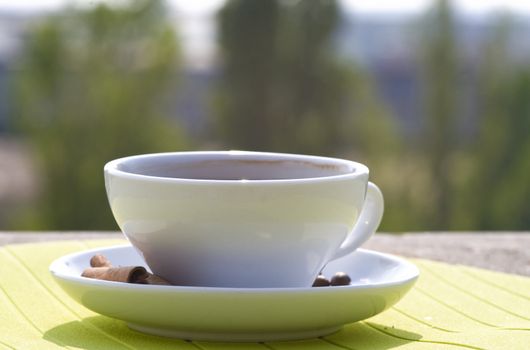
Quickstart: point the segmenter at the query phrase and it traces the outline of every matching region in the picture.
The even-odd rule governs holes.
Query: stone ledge
[[[455,264],[460,264],[521,275],[530,276],[530,232],[422,232],[397,234],[377,233],[363,247],[389,253],[405,256],[429,259]],[[124,237],[119,233],[113,232],[92,232],[81,231],[77,232],[0,232],[0,245],[33,242],[46,242],[56,240],[76,240],[118,238]]]

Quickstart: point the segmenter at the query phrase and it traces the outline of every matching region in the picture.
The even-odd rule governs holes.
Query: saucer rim
[[[238,293],[249,294],[270,293],[275,294],[308,292],[306,293],[325,293],[331,290],[337,292],[340,290],[346,291],[371,289],[376,288],[386,288],[403,285],[417,280],[420,274],[418,267],[414,264],[401,257],[386,253],[382,253],[374,250],[359,248],[349,254],[354,254],[359,252],[397,262],[399,265],[404,266],[407,272],[408,277],[388,282],[375,282],[364,284],[355,284],[330,288],[304,287],[275,287],[253,288],[202,286],[153,285],[135,284],[111,281],[99,280],[84,277],[61,272],[63,264],[79,255],[102,253],[109,250],[122,249],[135,249],[131,244],[126,243],[122,244],[88,249],[67,254],[56,259],[50,264],[48,269],[53,277],[78,284],[89,285],[96,287],[104,287],[116,289],[135,289],[153,292],[159,291],[164,293],[169,291],[180,292],[225,293]]]

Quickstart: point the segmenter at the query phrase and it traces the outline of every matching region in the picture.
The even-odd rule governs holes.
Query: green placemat
[[[411,292],[394,307],[368,320],[345,326],[342,330],[329,336],[304,341],[236,344],[197,342],[190,342],[145,335],[128,329],[125,323],[96,314],[81,306],[69,298],[53,280],[48,271],[49,263],[62,255],[94,247],[124,243],[120,240],[76,241],[5,246],[0,249],[0,349],[54,349],[58,348],[103,349],[279,349],[355,349],[453,349],[460,348],[483,349],[530,349],[530,278],[504,274],[489,271],[422,260],[413,260],[421,269],[421,277]]]

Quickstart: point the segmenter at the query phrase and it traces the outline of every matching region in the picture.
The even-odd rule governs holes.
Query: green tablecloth
[[[356,349],[447,349],[460,348],[483,349],[530,349],[530,278],[504,274],[489,271],[422,260],[414,260],[421,270],[421,277],[411,292],[394,307],[366,321],[347,325],[340,332],[321,338],[292,342],[228,344],[224,343],[190,342],[145,335],[128,329],[124,322],[98,315],[86,309],[69,298],[53,280],[47,269],[51,261],[65,254],[94,247],[124,243],[116,240],[56,242],[7,246],[0,248],[0,349],[40,349],[70,348],[93,349],[248,349]]]

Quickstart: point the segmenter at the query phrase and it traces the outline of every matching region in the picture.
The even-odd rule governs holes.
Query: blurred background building
[[[387,207],[381,230],[391,231],[438,230],[529,230],[530,226],[530,44],[530,1],[416,0],[412,1],[324,0],[264,0],[151,1],[147,0],[101,1],[16,1],[0,1],[0,229],[116,229],[106,202],[102,176],[103,163],[117,157],[146,152],[207,149],[241,149],[304,153],[351,158],[369,165],[373,181],[379,184],[385,195]]]

